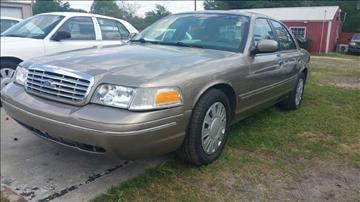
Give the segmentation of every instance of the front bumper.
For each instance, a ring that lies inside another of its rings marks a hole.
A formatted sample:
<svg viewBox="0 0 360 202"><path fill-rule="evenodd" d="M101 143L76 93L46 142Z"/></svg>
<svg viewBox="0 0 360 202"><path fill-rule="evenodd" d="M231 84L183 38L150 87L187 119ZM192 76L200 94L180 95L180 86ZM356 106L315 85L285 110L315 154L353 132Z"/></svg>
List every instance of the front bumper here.
<svg viewBox="0 0 360 202"><path fill-rule="evenodd" d="M349 46L348 51L351 53L360 53L360 45L355 45L357 46Z"/></svg>
<svg viewBox="0 0 360 202"><path fill-rule="evenodd" d="M42 137L68 146L75 147L82 150L87 150L99 153L104 153L126 159L135 159L164 154L175 150L182 144L185 134L185 130L192 111L184 111L183 107L147 112L131 112L127 110L120 109L91 104L80 107L51 101L26 93L23 87L12 83L3 88L2 95L3 107L11 117Z"/></svg>

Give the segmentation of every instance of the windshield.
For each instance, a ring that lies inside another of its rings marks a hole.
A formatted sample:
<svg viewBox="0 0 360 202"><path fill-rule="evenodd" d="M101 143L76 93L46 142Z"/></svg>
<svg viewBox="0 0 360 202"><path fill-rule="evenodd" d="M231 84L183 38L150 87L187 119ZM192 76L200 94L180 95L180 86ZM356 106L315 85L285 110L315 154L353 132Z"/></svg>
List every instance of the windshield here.
<svg viewBox="0 0 360 202"><path fill-rule="evenodd" d="M246 42L249 24L249 17L236 15L218 14L180 14L166 17L158 21L146 29L133 39L132 41L136 41L149 42L159 44L183 46L213 49L237 52L242 52Z"/></svg>
<svg viewBox="0 0 360 202"><path fill-rule="evenodd" d="M65 16L53 15L39 15L27 19L15 25L1 34L1 36L16 37L22 37L29 38L42 39L46 37L49 33L64 17Z"/></svg>
<svg viewBox="0 0 360 202"><path fill-rule="evenodd" d="M358 33L356 34L352 37L352 40L360 40L360 33Z"/></svg>

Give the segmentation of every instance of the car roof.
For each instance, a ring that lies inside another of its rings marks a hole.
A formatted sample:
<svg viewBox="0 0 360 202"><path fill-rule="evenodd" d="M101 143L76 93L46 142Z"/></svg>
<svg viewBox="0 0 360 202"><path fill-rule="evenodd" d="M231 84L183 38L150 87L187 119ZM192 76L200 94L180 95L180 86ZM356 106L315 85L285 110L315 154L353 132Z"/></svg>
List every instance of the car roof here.
<svg viewBox="0 0 360 202"><path fill-rule="evenodd" d="M247 16L252 17L250 16L262 17L266 18L273 19L272 17L258 13L250 11L246 11L237 9L238 10L214 10L198 11L186 12L176 13L179 14L225 14L238 15ZM275 18L274 20L276 20Z"/></svg>
<svg viewBox="0 0 360 202"><path fill-rule="evenodd" d="M94 17L106 18L111 19L124 21L121 19L120 19L112 17L101 15L89 13L73 12L49 12L47 13L42 13L37 15L61 15L67 17L75 17L79 16Z"/></svg>
<svg viewBox="0 0 360 202"><path fill-rule="evenodd" d="M6 17L2 16L1 18L0 16L0 19L10 20L21 21L22 19L10 17Z"/></svg>

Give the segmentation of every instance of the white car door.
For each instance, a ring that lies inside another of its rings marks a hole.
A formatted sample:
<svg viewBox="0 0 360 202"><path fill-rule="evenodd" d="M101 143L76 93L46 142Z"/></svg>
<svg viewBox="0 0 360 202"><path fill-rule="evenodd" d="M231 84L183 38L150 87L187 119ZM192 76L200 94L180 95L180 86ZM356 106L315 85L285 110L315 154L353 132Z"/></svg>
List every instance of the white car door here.
<svg viewBox="0 0 360 202"><path fill-rule="evenodd" d="M96 19L97 19L101 33L102 45L119 45L123 44L129 40L130 34L130 33L122 23L116 20L104 18L97 17Z"/></svg>
<svg viewBox="0 0 360 202"><path fill-rule="evenodd" d="M99 36L97 37L94 24L95 25L94 21L92 17L78 16L80 17L72 17L67 20L50 38L45 44L45 49L46 55L62 52L76 50L89 48L96 47L101 45L101 40L100 42ZM60 32L68 33L70 34L68 38L60 40L55 40L55 36Z"/></svg>

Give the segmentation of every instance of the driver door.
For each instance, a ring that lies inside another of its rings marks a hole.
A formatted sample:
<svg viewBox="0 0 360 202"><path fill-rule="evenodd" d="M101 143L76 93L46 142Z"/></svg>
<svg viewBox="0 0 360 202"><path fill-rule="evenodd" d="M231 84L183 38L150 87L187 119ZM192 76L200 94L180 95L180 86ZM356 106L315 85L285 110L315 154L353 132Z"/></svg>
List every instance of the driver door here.
<svg viewBox="0 0 360 202"><path fill-rule="evenodd" d="M65 22L56 32L62 31L67 32L71 34L71 38L62 40L61 41L49 40L45 45L45 55L53 54L61 52L76 50L89 48L96 47L101 44L101 40L96 40L95 28L93 19L90 17L72 17ZM52 37L56 34L55 33Z"/></svg>
<svg viewBox="0 0 360 202"><path fill-rule="evenodd" d="M281 55L277 51L272 53L258 53L250 56L250 65L248 78L249 90L245 95L241 96L246 104L244 105L251 106L256 106L268 101L276 97L279 93L278 84L281 79L279 69L281 69L282 63ZM252 42L252 50L255 50L257 44L260 40L267 39L275 39L275 36L270 24L266 18L256 18L254 26L254 30Z"/></svg>

